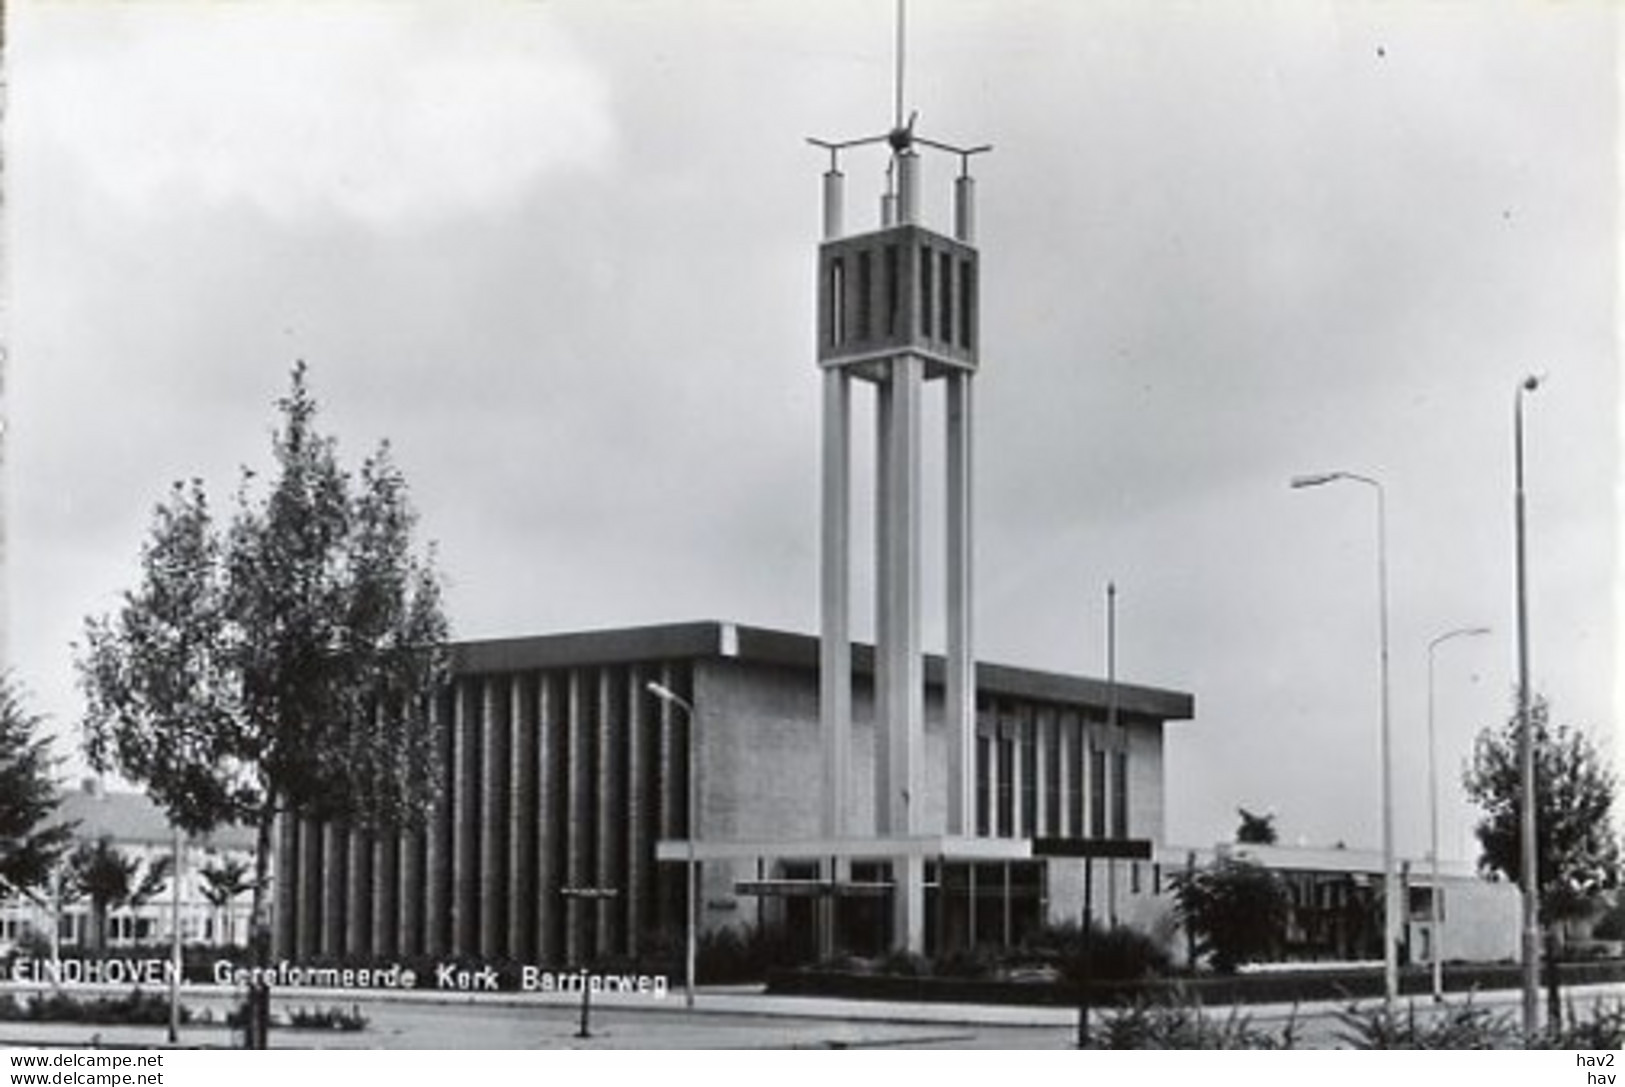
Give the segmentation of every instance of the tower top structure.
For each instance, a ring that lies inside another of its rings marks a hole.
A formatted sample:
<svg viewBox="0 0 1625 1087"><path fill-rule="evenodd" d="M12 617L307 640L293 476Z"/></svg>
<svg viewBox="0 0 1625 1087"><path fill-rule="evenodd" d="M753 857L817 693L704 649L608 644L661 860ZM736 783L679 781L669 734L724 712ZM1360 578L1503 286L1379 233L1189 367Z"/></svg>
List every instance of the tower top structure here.
<svg viewBox="0 0 1625 1087"><path fill-rule="evenodd" d="M969 170L971 158L991 150L991 145L957 146L916 133L917 110L904 121L905 7L899 0L893 126L886 132L839 140L808 137L808 142L829 152L829 166L824 176L824 240L820 249L818 343L817 359L821 366L841 368L869 381L882 380L888 360L904 353L922 359L928 379L953 370L974 371L978 362L977 255L974 246L974 182ZM889 149L876 226L851 232L846 225L842 153L874 145ZM921 149L957 158L959 170L954 182L952 235L931 229L922 220L919 194Z"/></svg>

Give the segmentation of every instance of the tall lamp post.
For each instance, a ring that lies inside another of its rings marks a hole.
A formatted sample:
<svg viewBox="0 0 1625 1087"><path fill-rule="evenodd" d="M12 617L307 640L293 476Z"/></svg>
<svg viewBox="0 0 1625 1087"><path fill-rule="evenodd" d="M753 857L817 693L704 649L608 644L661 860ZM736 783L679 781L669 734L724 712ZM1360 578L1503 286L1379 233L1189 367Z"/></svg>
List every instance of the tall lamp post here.
<svg viewBox="0 0 1625 1087"><path fill-rule="evenodd" d="M1515 397L1514 426L1517 667L1517 707L1519 723L1519 758L1522 783L1520 868L1522 879L1523 1025L1526 1036L1532 1036L1539 1028L1539 978L1540 962L1538 857L1536 843L1536 809L1535 752L1531 733L1527 601L1524 475L1523 408L1525 394L1538 388L1540 378L1532 375L1520 382Z"/></svg>
<svg viewBox="0 0 1625 1087"><path fill-rule="evenodd" d="M1398 882L1396 877L1394 852L1389 675L1389 636L1385 499L1383 487L1376 479L1350 472L1335 472L1296 476L1291 481L1291 488L1299 489L1346 481L1363 484L1372 488L1376 498L1379 615L1380 619L1380 677L1381 695L1380 728L1381 825L1384 878L1384 999L1386 1012L1391 1015L1398 990L1398 964L1397 951L1399 920Z"/></svg>
<svg viewBox="0 0 1625 1087"><path fill-rule="evenodd" d="M1428 644L1428 710L1427 725L1429 794L1430 858L1432 884L1430 898L1431 965L1433 998L1437 1002L1443 1000L1441 930L1442 926L1442 910L1439 868L1439 832L1435 713L1435 654L1439 645L1456 638L1489 634L1488 626L1456 628L1433 638Z"/></svg>
<svg viewBox="0 0 1625 1087"><path fill-rule="evenodd" d="M662 701L680 708L685 713L688 727L686 748L687 826L685 953L685 1007L694 1008L697 952L697 900L695 838L699 829L694 749L694 732L696 717L692 703L659 682L650 681L645 684L647 690Z"/></svg>

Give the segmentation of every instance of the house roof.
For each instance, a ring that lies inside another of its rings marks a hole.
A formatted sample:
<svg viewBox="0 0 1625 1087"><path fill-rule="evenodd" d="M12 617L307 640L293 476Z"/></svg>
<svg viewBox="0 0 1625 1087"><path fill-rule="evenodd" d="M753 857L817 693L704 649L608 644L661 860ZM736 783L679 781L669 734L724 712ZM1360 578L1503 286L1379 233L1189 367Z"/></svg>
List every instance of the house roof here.
<svg viewBox="0 0 1625 1087"><path fill-rule="evenodd" d="M91 841L107 837L118 843L167 845L173 839L173 830L163 811L146 796L131 792L107 791L93 785L66 792L56 812L56 821L75 825L75 838ZM204 839L209 845L231 849L253 849L254 833L247 827L229 826L219 829Z"/></svg>
<svg viewBox="0 0 1625 1087"><path fill-rule="evenodd" d="M531 669L641 663L660 660L731 658L746 662L816 670L819 662L819 640L812 636L718 621L697 622L461 642L452 646L453 668L460 673L473 674ZM1194 696L1185 692L1078 675L980 662L976 664L976 687L983 693L1078 705L1106 706L1115 685L1116 703L1122 712L1164 720L1187 720L1194 716ZM853 669L859 675L873 674L874 647L854 643ZM927 685L941 686L945 665L940 655L926 655L925 670Z"/></svg>

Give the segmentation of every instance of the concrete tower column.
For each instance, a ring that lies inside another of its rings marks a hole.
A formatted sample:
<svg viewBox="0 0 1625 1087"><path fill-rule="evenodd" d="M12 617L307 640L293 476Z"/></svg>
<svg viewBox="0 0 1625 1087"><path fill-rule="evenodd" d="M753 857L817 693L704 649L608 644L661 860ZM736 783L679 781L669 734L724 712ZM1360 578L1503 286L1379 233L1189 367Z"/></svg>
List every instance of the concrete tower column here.
<svg viewBox="0 0 1625 1087"><path fill-rule="evenodd" d="M850 513L850 445L851 377L844 368L830 368L824 372L820 680L820 698L824 767L822 834L836 838L847 833L848 781L851 764Z"/></svg>
<svg viewBox="0 0 1625 1087"><path fill-rule="evenodd" d="M919 222L920 212L919 183L919 155L911 149L896 154L896 222L903 224L912 224Z"/></svg>
<svg viewBox="0 0 1625 1087"><path fill-rule="evenodd" d="M876 743L877 831L882 835L911 836L920 830L917 812L923 801L923 661L920 628L920 423L925 364L919 356L907 352L891 359L889 380L881 387L879 469L882 494L882 518L878 535L879 564L877 571L879 610L876 669L877 729ZM922 951L924 922L923 861L915 856L895 860L894 939L899 948Z"/></svg>
<svg viewBox="0 0 1625 1087"><path fill-rule="evenodd" d="M974 179L966 174L956 179L954 190L955 238L968 245L974 243L975 225Z"/></svg>
<svg viewBox="0 0 1625 1087"><path fill-rule="evenodd" d="M947 832L952 835L974 834L974 734L975 696L973 655L971 509L972 440L972 390L970 373L956 372L947 376L946 603L945 739L947 770Z"/></svg>

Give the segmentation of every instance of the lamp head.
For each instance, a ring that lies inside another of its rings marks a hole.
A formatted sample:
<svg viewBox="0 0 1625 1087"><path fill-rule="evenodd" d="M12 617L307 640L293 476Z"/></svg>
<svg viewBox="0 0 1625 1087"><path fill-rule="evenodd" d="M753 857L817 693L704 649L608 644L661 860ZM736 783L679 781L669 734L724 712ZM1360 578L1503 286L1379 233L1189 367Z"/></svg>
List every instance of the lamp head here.
<svg viewBox="0 0 1625 1087"><path fill-rule="evenodd" d="M1535 391L1538 387L1542 377L1538 375L1528 375L1522 383L1522 389L1526 391Z"/></svg>
<svg viewBox="0 0 1625 1087"><path fill-rule="evenodd" d="M1327 484L1341 478L1342 472L1305 474L1294 476L1290 482L1291 489L1299 489Z"/></svg>

